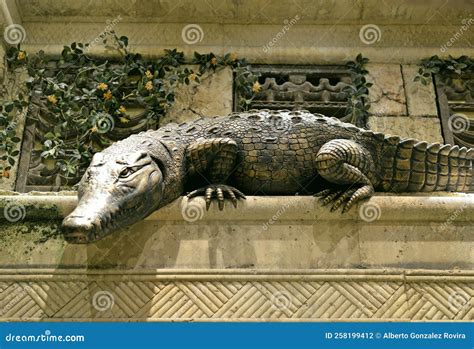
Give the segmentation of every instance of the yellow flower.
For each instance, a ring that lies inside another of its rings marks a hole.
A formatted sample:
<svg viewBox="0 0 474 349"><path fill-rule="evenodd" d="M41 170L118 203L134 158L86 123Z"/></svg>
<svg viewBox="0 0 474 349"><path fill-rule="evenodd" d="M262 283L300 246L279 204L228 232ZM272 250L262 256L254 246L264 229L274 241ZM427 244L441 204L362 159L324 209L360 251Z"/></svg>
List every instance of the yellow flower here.
<svg viewBox="0 0 474 349"><path fill-rule="evenodd" d="M128 118L124 117L120 117L119 120L123 123L128 123L130 120Z"/></svg>
<svg viewBox="0 0 474 349"><path fill-rule="evenodd" d="M48 101L53 104L57 104L57 97L54 95L48 95L47 98Z"/></svg>
<svg viewBox="0 0 474 349"><path fill-rule="evenodd" d="M98 132L98 128L95 126L91 128L91 132L93 133L97 133Z"/></svg>
<svg viewBox="0 0 474 349"><path fill-rule="evenodd" d="M232 61L233 61L237 60L237 56L238 57L236 52L232 52L230 55L231 62Z"/></svg>
<svg viewBox="0 0 474 349"><path fill-rule="evenodd" d="M97 89L104 91L108 89L108 85L104 83L99 83Z"/></svg>
<svg viewBox="0 0 474 349"><path fill-rule="evenodd" d="M254 93L258 93L261 89L261 86L259 82L257 81L253 84L252 89L252 90Z"/></svg>
<svg viewBox="0 0 474 349"><path fill-rule="evenodd" d="M148 80L149 78L149 80L153 78L153 75L148 69L145 73L145 74L147 78Z"/></svg>
<svg viewBox="0 0 474 349"><path fill-rule="evenodd" d="M217 58L215 57L213 57L210 62L212 66L213 65L217 65Z"/></svg>
<svg viewBox="0 0 474 349"><path fill-rule="evenodd" d="M145 89L149 91L151 91L153 89L153 85L151 81L148 81L145 85Z"/></svg>
<svg viewBox="0 0 474 349"><path fill-rule="evenodd" d="M122 105L121 105L118 110L120 113L126 113L126 108Z"/></svg>
<svg viewBox="0 0 474 349"><path fill-rule="evenodd" d="M194 81L195 81L195 80L197 76L195 73L191 73L188 77L189 80Z"/></svg>
<svg viewBox="0 0 474 349"><path fill-rule="evenodd" d="M19 51L17 57L18 60L22 60L26 58L26 56L25 51Z"/></svg>
<svg viewBox="0 0 474 349"><path fill-rule="evenodd" d="M110 100L112 97L112 92L109 90L103 94L103 98L106 100Z"/></svg>

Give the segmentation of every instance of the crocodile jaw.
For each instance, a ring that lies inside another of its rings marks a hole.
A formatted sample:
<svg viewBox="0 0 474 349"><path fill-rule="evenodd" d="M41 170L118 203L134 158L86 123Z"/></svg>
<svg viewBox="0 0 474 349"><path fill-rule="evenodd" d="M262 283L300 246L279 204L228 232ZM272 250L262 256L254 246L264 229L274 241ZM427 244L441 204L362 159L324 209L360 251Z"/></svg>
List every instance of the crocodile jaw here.
<svg viewBox="0 0 474 349"><path fill-rule="evenodd" d="M79 201L77 207L63 220L62 227L66 240L72 243L89 243L100 239L116 230L134 223L142 219L152 212L159 205L163 190L163 175L159 167L146 152L133 152L135 153L123 154L120 158L104 156L100 153L96 154L79 185L78 192Z"/></svg>

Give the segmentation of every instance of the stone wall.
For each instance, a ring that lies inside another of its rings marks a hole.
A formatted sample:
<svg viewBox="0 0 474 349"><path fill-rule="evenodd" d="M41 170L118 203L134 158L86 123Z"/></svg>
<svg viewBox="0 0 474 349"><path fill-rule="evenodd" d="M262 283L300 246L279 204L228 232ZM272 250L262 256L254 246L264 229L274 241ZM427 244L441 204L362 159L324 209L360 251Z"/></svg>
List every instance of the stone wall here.
<svg viewBox="0 0 474 349"><path fill-rule="evenodd" d="M0 239L0 310L0 320L41 320L47 319L76 320L216 320L239 321L257 319L295 321L330 320L469 320L473 318L473 234L474 197L468 194L399 196L378 195L343 216L329 212L312 197L249 197L235 209L227 205L222 213L214 205L206 212L204 199L180 199L137 224L89 245L72 245L65 243L57 227L63 217L75 207L76 196L65 194L12 195L0 197L0 209L15 208L23 212L15 223L0 222L0 229L7 227Z"/></svg>
<svg viewBox="0 0 474 349"><path fill-rule="evenodd" d="M474 316L473 232L474 194L379 194L344 215L330 212L311 197L250 197L235 210L227 205L222 213L213 206L206 212L201 198L190 202L180 199L141 222L91 245L73 245L66 243L59 228L61 220L76 204L76 192L18 194L13 192L17 171L14 167L9 178L0 180L0 276L0 320L108 320L112 321L199 320L243 321L253 319L294 321L345 320L472 320ZM45 0L8 0L2 8L0 19L2 26L20 24L26 32L22 47L31 52L41 49L56 56L64 45L74 41L93 42L107 27L112 19L117 19L116 33L129 36L132 50L150 57L159 56L164 48L183 50L189 62L193 51L223 53L232 52L259 64L343 64L360 53L369 58L370 104L368 125L373 130L434 142L443 142L433 83L426 86L413 82L420 59L435 55L472 55L473 31L467 32L446 52L440 52L440 44L451 38L468 12L461 3L435 1L429 6L397 0L380 6L378 1L345 0L339 3L295 0L292 7L275 3L270 6L262 0L247 2L180 1L136 2L117 0L106 2L75 1L67 4ZM186 121L231 113L233 101L232 71L224 69L178 91L175 104L162 123ZM89 53L109 57L110 52L97 45ZM197 32L196 40L187 38L185 30L191 24ZM375 32L374 40L364 37L363 29L370 25ZM297 22L282 34L282 30L293 18ZM19 116L19 132L22 133L24 116Z"/></svg>
<svg viewBox="0 0 474 349"><path fill-rule="evenodd" d="M438 114L433 82L426 86L413 81L419 68L415 65L385 64L368 64L367 68L369 72L367 81L374 83L369 92L369 97L371 104L369 112L368 126L372 129L381 132L432 142L444 143L440 122Z"/></svg>

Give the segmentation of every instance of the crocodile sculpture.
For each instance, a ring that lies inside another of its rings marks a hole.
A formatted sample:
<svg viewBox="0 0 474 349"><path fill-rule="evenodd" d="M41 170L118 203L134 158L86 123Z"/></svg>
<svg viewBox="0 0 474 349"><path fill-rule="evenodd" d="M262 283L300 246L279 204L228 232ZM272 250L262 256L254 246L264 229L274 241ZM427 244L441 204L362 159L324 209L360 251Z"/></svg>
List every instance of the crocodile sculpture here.
<svg viewBox="0 0 474 349"><path fill-rule="evenodd" d="M474 149L407 139L362 129L334 118L302 111L283 111L253 110L222 117L202 119L182 125L170 124L155 131L142 132L115 143L101 152L95 154L78 187L78 206L63 222L68 242L87 243L101 238L114 230L138 221L189 191L188 198L203 195L208 209L212 200L217 199L219 210L223 208L226 197L236 206L238 199L245 199L244 194L284 195L317 193L323 205L332 204L331 211L343 206L343 213L357 202L373 195L375 191L394 192L473 191L472 181Z"/></svg>

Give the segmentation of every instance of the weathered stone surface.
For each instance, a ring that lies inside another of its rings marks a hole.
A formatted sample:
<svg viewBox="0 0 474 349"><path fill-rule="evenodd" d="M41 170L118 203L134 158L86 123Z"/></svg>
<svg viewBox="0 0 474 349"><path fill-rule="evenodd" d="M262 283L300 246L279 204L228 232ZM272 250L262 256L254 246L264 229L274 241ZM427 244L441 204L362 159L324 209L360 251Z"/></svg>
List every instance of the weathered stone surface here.
<svg viewBox="0 0 474 349"><path fill-rule="evenodd" d="M194 83L180 87L176 92L176 99L174 104L165 117L160 120L160 125L164 125L170 122L175 122L180 123L194 120L200 117L212 117L222 115L226 115L232 112L232 106L233 98L232 94L233 82L232 70L230 68L218 69L215 73L206 73L202 76L200 84ZM192 66L193 69L197 72L198 66Z"/></svg>
<svg viewBox="0 0 474 349"><path fill-rule="evenodd" d="M0 197L0 264L0 288L1 320L30 320L95 321L104 319L139 320L199 320L244 321L248 319L305 321L312 320L472 320L474 277L472 270L474 194L448 194L400 196L378 195L343 216L321 207L314 197L249 197L235 209L227 205L222 213L214 205L206 212L204 199L180 199L141 222L91 245L69 245L62 237L57 224L77 205L74 193L21 195L5 192ZM6 221L13 207L23 213L16 223Z"/></svg>
<svg viewBox="0 0 474 349"><path fill-rule="evenodd" d="M151 1L147 3L133 2L126 0L112 0L105 2L91 2L87 0L79 0L69 3L63 4L48 0L35 0L32 5L31 0L17 0L17 4L24 21L39 21L47 17L53 21L63 20L74 18L84 18L90 21L109 17L112 9L116 13L122 13L127 20L141 20L145 22L158 19L160 23L168 23L185 22L193 18L198 18L204 23L215 21L217 16L222 23L248 23L281 24L284 20L304 12L303 24L325 24L342 23L364 20L368 23L375 20L379 24L395 23L399 24L435 22L456 25L459 21L459 12L464 13L469 5L464 2L457 2L447 5L445 1L439 0L433 1L428 8L420 3L408 3L402 0L389 1L383 9L377 0L367 0L362 3L356 0L342 0L336 5L322 1L313 3L302 0L295 0L290 7L283 3L275 2L270 6L263 0L239 3L214 1L206 2L199 2L188 0L178 2L171 0Z"/></svg>
<svg viewBox="0 0 474 349"><path fill-rule="evenodd" d="M21 18L13 18L14 23L21 23L27 32L23 47L31 52L43 49L49 54L60 54L63 45L76 41L91 42L106 30L112 20L120 16L119 23L112 29L129 37L133 50L150 57L162 54L163 49L178 48L190 59L194 51L220 53L234 51L255 63L284 64L294 63L309 64L327 64L342 63L362 52L374 62L406 62L417 63L421 59L440 53L441 45L451 39L462 25L462 21L466 16L466 3L450 4L445 1L437 1L429 6L399 0L388 3L382 9L375 0L360 2L356 0L343 0L335 5L331 2L310 2L303 0L295 1L290 9L285 3L272 3L271 7L263 0L248 3L184 1L151 1L146 3L117 0L104 2L76 1L66 4L53 2L49 0L36 0L32 3L26 1L6 1L10 14L16 7ZM445 55L458 56L472 52L473 32L469 30L456 40ZM196 40L183 40L182 30L189 24L199 28ZM361 40L363 29L366 24L371 24L375 40ZM271 53L264 52L263 47L274 38L280 38ZM300 18L287 31L284 26L295 18ZM112 55L112 50L99 49L96 53ZM334 29L328 31L328 24ZM315 36L319 40L315 46Z"/></svg>
<svg viewBox="0 0 474 349"><path fill-rule="evenodd" d="M403 137L412 138L434 143L437 142L444 143L439 119L430 117L408 117L386 116L369 116L368 123L369 128L375 131L382 132L386 134L398 135Z"/></svg>
<svg viewBox="0 0 474 349"><path fill-rule="evenodd" d="M0 208L4 213L0 221L0 263L5 267L27 266L48 268L71 267L142 269L170 268L179 269L212 269L247 268L281 270L286 269L399 267L404 268L427 268L431 266L449 269L455 266L468 269L473 267L472 252L474 248L471 240L474 212L474 194L445 194L425 195L420 194L410 196L378 195L343 215L332 213L311 196L291 197L249 197L235 209L227 202L223 213L214 205L206 212L203 198L190 200L180 199L153 214L145 220L89 245L67 245L58 229L59 220L74 209L76 198L70 195L18 195L1 197ZM24 212L16 224L5 220L7 205Z"/></svg>
<svg viewBox="0 0 474 349"><path fill-rule="evenodd" d="M415 82L414 79L418 72L419 66L413 65L402 65L402 71L407 103L408 115L413 116L437 116L436 96L434 89L433 82L425 86L419 82Z"/></svg>
<svg viewBox="0 0 474 349"><path fill-rule="evenodd" d="M371 101L369 112L374 115L380 116L389 115L406 115L406 104L404 87L403 82L400 65L396 64L374 64L369 63L366 68L368 69L367 81L374 84L369 89L369 100Z"/></svg>

